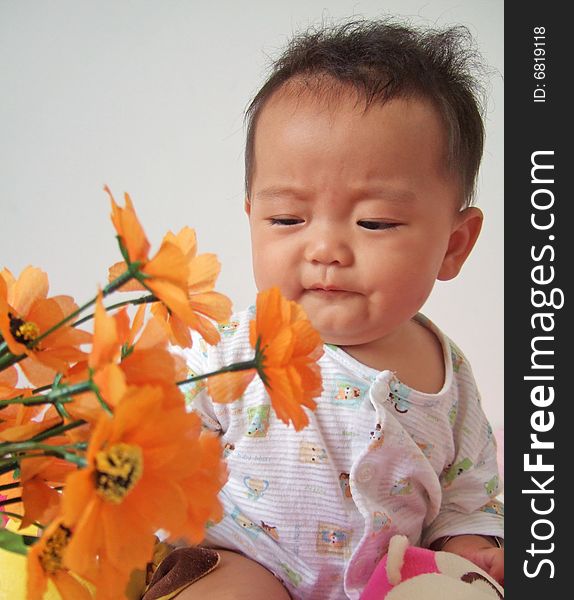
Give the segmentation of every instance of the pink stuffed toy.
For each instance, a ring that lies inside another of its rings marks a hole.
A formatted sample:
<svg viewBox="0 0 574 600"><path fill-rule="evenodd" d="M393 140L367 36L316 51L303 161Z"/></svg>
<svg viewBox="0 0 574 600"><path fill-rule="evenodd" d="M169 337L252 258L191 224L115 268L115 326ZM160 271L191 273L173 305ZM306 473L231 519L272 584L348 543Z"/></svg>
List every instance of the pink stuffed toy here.
<svg viewBox="0 0 574 600"><path fill-rule="evenodd" d="M408 539L401 535L395 535L390 542L388 552L376 567L359 600L497 600L505 598L503 588L483 570L469 561L455 554L441 551L437 552L421 548L409 546Z"/></svg>

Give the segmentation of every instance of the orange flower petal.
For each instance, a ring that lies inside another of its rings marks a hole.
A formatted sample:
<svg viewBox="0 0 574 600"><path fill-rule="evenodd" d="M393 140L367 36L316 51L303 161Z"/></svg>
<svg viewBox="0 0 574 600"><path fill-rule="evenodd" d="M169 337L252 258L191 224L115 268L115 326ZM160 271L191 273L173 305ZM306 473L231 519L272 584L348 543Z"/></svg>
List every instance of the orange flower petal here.
<svg viewBox="0 0 574 600"><path fill-rule="evenodd" d="M88 363L92 369L98 369L113 361L118 357L121 346L129 329L129 318L125 309L120 310L113 315L108 314L103 304L101 294L99 294L96 302L94 322L94 329L93 344Z"/></svg>
<svg viewBox="0 0 574 600"><path fill-rule="evenodd" d="M182 347L192 347L192 338L190 328L175 315L170 315L164 305L160 303L155 303L151 308L153 319L160 325L172 344Z"/></svg>
<svg viewBox="0 0 574 600"><path fill-rule="evenodd" d="M17 385L18 379L18 373L15 367L12 366L0 372L0 386L4 386L8 387L13 388Z"/></svg>
<svg viewBox="0 0 574 600"><path fill-rule="evenodd" d="M191 309L187 294L178 286L168 281L158 280L147 280L146 284L154 294L157 297L175 314L185 323L193 328L197 321L197 317Z"/></svg>
<svg viewBox="0 0 574 600"><path fill-rule="evenodd" d="M149 249L149 243L136 215L134 209L130 196L126 192L124 195L126 207L122 208L117 205L109 188L105 185L104 189L110 197L112 209L111 219L116 231L121 238L131 261L143 261L147 260Z"/></svg>
<svg viewBox="0 0 574 600"><path fill-rule="evenodd" d="M208 393L215 402L222 403L229 403L234 401L240 397L245 391L247 387L254 377L256 373L255 369L250 370L240 371L235 372L225 373L209 377L207 383Z"/></svg>
<svg viewBox="0 0 574 600"><path fill-rule="evenodd" d="M190 304L194 311L199 312L219 322L227 321L230 318L232 310L232 301L226 296L217 292L208 292L206 293L190 295Z"/></svg>
<svg viewBox="0 0 574 600"><path fill-rule="evenodd" d="M94 486L93 479L93 474L90 469L83 469L72 473L67 477L63 494L62 503L62 515L66 523L75 524L83 513L93 496L93 490Z"/></svg>
<svg viewBox="0 0 574 600"><path fill-rule="evenodd" d="M90 600L94 599L87 587L79 581L71 574L63 570L56 573L53 578L54 583L59 593L63 600Z"/></svg>
<svg viewBox="0 0 574 600"><path fill-rule="evenodd" d="M59 507L61 495L54 489L38 478L34 478L23 484L22 499L25 508L24 517L20 525L20 529L28 527L35 521L46 523L56 516L57 511Z"/></svg>
<svg viewBox="0 0 574 600"><path fill-rule="evenodd" d="M215 254L207 253L194 257L189 263L189 269L188 286L189 292L193 294L198 293L203 293L211 291L215 285L216 280L221 270L221 265Z"/></svg>
<svg viewBox="0 0 574 600"><path fill-rule="evenodd" d="M96 373L92 379L97 386L103 399L112 406L116 406L125 394L127 389L126 377L120 366L113 363L110 363ZM95 401L98 406L98 417L101 416L102 409L97 399Z"/></svg>
<svg viewBox="0 0 574 600"><path fill-rule="evenodd" d="M57 373L55 369L46 366L31 358L28 358L19 363L19 364L26 377L31 384L37 387L40 387L52 383Z"/></svg>
<svg viewBox="0 0 574 600"><path fill-rule="evenodd" d="M182 252L189 260L195 256L197 248L197 243L196 234L194 230L186 226L184 226L177 234L173 234L170 230L164 237L164 241L167 241L177 246Z"/></svg>
<svg viewBox="0 0 574 600"><path fill-rule="evenodd" d="M61 421L60 417L56 417L51 419L47 419L41 422L30 422L3 430L0 434L0 440L8 442L13 442L27 440Z"/></svg>
<svg viewBox="0 0 574 600"><path fill-rule="evenodd" d="M11 293L8 297L8 301L20 315L26 315L29 311L34 302L47 297L49 286L47 274L38 268L30 266L27 266L21 273L15 283Z"/></svg>
<svg viewBox="0 0 574 600"><path fill-rule="evenodd" d="M169 242L164 241L155 256L143 267L142 271L153 279L161 279L177 285L182 291L187 290L187 285L189 269L187 259L180 249L175 245Z"/></svg>

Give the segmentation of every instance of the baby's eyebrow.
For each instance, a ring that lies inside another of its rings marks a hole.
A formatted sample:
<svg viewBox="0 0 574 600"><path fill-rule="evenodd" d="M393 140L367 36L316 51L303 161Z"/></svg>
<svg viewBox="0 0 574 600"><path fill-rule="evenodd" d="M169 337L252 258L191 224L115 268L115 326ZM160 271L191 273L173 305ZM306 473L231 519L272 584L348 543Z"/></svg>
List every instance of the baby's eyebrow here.
<svg viewBox="0 0 574 600"><path fill-rule="evenodd" d="M258 191L254 194L256 198L263 200L269 200L288 197L292 199L301 200L305 200L306 194L301 190L287 186L272 186Z"/></svg>
<svg viewBox="0 0 574 600"><path fill-rule="evenodd" d="M389 203L394 203L401 204L416 201L416 194L412 191L408 189L393 186L383 185L368 185L364 186L351 187L348 191L349 195L356 201L365 200L380 200ZM306 192L305 190L290 186L271 186L255 192L254 197L263 200L288 199L304 201L310 197L312 197L312 193Z"/></svg>
<svg viewBox="0 0 574 600"><path fill-rule="evenodd" d="M411 190L383 185L377 185L375 186L367 186L358 188L353 191L357 198L380 199L389 202L395 202L399 203L408 202L413 202L416 198L416 194Z"/></svg>

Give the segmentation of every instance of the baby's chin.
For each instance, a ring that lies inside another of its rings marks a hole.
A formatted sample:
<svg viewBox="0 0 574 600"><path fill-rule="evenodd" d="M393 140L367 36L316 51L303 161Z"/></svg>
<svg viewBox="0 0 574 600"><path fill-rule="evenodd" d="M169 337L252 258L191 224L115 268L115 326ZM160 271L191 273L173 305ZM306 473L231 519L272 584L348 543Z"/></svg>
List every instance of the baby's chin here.
<svg viewBox="0 0 574 600"><path fill-rule="evenodd" d="M345 347L363 346L375 342L379 338L367 333L353 333L345 332L347 333L336 332L316 326L312 323L319 333L324 343L331 345Z"/></svg>

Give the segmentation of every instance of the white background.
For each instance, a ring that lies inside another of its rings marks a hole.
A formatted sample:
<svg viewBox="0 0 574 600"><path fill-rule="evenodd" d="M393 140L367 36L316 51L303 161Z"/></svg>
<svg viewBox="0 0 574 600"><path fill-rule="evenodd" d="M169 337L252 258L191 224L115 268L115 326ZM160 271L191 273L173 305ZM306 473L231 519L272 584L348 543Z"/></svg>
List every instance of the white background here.
<svg viewBox="0 0 574 600"><path fill-rule="evenodd" d="M486 213L483 233L461 275L452 282L439 282L423 311L456 341L470 359L483 396L484 407L495 429L503 424L503 0L392 0L381 2L362 0L258 0L203 2L192 0L53 0L0 0L0 263L17 275L28 263L42 268L49 273L52 294L67 293L81 303L89 299L106 279L107 267L120 258L109 216L109 202L101 187L107 182L118 199L128 190L154 250L165 232L189 225L197 230L200 252L216 252L223 265L218 289L231 297L238 311L252 302L255 292L251 271L248 224L243 212L243 112L265 77L269 59L276 57L293 32L312 24L354 17L405 16L415 25L434 26L467 24L492 72L488 81L487 140L477 204Z"/></svg>

